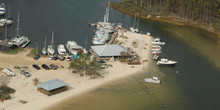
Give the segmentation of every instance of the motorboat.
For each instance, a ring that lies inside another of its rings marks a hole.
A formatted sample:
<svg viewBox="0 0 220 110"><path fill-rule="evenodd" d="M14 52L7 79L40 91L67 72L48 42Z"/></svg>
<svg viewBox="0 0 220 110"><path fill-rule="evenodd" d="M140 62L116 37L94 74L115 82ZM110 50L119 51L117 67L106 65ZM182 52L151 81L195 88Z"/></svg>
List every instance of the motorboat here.
<svg viewBox="0 0 220 110"><path fill-rule="evenodd" d="M67 41L66 46L70 53L74 55L78 53L79 52L77 51L82 49L82 46L79 45L74 41Z"/></svg>
<svg viewBox="0 0 220 110"><path fill-rule="evenodd" d="M8 69L4 68L6 69L1 70L7 75L10 76L14 76L15 74L12 70Z"/></svg>
<svg viewBox="0 0 220 110"><path fill-rule="evenodd" d="M52 45L48 45L47 51L50 55L54 55L55 54L55 50L53 49Z"/></svg>
<svg viewBox="0 0 220 110"><path fill-rule="evenodd" d="M162 53L162 52L158 50L155 50L151 53L155 54Z"/></svg>
<svg viewBox="0 0 220 110"><path fill-rule="evenodd" d="M159 61L157 61L157 65L164 66L176 66L174 65L178 63L179 62L170 60L163 58Z"/></svg>
<svg viewBox="0 0 220 110"><path fill-rule="evenodd" d="M4 4L3 2L0 6L0 15L4 15L6 11L6 9Z"/></svg>
<svg viewBox="0 0 220 110"><path fill-rule="evenodd" d="M145 82L150 83L156 83L160 84L162 82L157 78L159 77L153 77L151 78L146 78L145 79L144 78Z"/></svg>
<svg viewBox="0 0 220 110"><path fill-rule="evenodd" d="M28 39L20 46L24 48L32 41Z"/></svg>
<svg viewBox="0 0 220 110"><path fill-rule="evenodd" d="M153 57L154 60L158 60L159 56L159 54L157 55L156 53Z"/></svg>
<svg viewBox="0 0 220 110"><path fill-rule="evenodd" d="M13 46L13 45L18 47L23 45L28 39L28 37L22 36L17 36L9 40L8 44L9 46Z"/></svg>
<svg viewBox="0 0 220 110"><path fill-rule="evenodd" d="M153 42L151 42L152 44L159 45L165 45L165 42L161 42L160 38L155 38Z"/></svg>
<svg viewBox="0 0 220 110"><path fill-rule="evenodd" d="M60 46L59 44L57 48L59 55L66 55L66 49L65 49L63 44L60 44Z"/></svg>

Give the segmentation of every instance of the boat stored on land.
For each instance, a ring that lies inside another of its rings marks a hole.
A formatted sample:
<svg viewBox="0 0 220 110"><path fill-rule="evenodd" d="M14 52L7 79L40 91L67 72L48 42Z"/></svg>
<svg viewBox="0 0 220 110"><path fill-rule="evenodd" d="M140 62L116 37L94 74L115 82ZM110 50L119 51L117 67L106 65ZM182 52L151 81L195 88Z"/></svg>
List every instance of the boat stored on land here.
<svg viewBox="0 0 220 110"><path fill-rule="evenodd" d="M174 65L178 63L179 62L170 60L163 58L159 61L157 61L157 65L164 66L176 66Z"/></svg>
<svg viewBox="0 0 220 110"><path fill-rule="evenodd" d="M53 48L53 44L54 32L52 30L52 34L51 45L48 45L48 46L47 50L50 55L54 55L55 54L55 50Z"/></svg>
<svg viewBox="0 0 220 110"><path fill-rule="evenodd" d="M45 38L45 42L44 46L42 50L42 54L45 55L47 55L46 46L46 35Z"/></svg>
<svg viewBox="0 0 220 110"><path fill-rule="evenodd" d="M63 44L60 44L60 46L59 44L57 48L59 55L66 55L66 49L65 49Z"/></svg>
<svg viewBox="0 0 220 110"><path fill-rule="evenodd" d="M67 41L66 46L70 53L74 55L78 53L76 52L81 49L82 49L82 46L78 45L75 41Z"/></svg>
<svg viewBox="0 0 220 110"><path fill-rule="evenodd" d="M158 84L162 82L157 78L159 77L153 77L151 78L145 78L145 82L150 83L158 83Z"/></svg>

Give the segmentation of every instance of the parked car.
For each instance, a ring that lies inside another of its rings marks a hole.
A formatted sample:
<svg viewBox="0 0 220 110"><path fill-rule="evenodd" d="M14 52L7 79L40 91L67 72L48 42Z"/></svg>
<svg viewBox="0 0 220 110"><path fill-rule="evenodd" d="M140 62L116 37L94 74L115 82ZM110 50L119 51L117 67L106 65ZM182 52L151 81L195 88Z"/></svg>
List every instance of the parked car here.
<svg viewBox="0 0 220 110"><path fill-rule="evenodd" d="M30 73L24 70L21 70L21 74L22 74L27 77L30 77L32 75Z"/></svg>
<svg viewBox="0 0 220 110"><path fill-rule="evenodd" d="M69 61L71 61L73 58L73 56L68 56L66 60Z"/></svg>
<svg viewBox="0 0 220 110"><path fill-rule="evenodd" d="M46 69L47 70L51 69L45 64L42 64L42 68Z"/></svg>
<svg viewBox="0 0 220 110"><path fill-rule="evenodd" d="M59 56L58 59L62 61L66 59L65 58L64 56Z"/></svg>
<svg viewBox="0 0 220 110"><path fill-rule="evenodd" d="M56 70L58 67L54 64L50 64L50 68L54 70Z"/></svg>
<svg viewBox="0 0 220 110"><path fill-rule="evenodd" d="M37 70L40 70L40 67L36 64L31 65Z"/></svg>
<svg viewBox="0 0 220 110"><path fill-rule="evenodd" d="M58 59L57 55L52 55L48 58L51 60L57 60Z"/></svg>
<svg viewBox="0 0 220 110"><path fill-rule="evenodd" d="M38 60L40 57L40 55L36 55L34 58L34 60Z"/></svg>

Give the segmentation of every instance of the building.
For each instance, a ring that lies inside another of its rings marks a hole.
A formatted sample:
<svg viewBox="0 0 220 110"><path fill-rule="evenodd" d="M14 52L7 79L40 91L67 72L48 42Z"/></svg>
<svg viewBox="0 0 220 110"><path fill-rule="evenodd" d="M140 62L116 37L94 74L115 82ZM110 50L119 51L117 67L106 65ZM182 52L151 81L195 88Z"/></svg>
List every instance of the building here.
<svg viewBox="0 0 220 110"><path fill-rule="evenodd" d="M91 46L91 48L97 57L101 59L109 59L113 57L114 58L118 58L122 56L121 52L124 52L125 53L129 51L124 47L120 45L100 45L98 46Z"/></svg>
<svg viewBox="0 0 220 110"><path fill-rule="evenodd" d="M47 82L39 83L37 86L37 90L49 96L57 93L62 92L68 89L67 87L67 83L64 82L58 79L52 79L54 80L45 81Z"/></svg>

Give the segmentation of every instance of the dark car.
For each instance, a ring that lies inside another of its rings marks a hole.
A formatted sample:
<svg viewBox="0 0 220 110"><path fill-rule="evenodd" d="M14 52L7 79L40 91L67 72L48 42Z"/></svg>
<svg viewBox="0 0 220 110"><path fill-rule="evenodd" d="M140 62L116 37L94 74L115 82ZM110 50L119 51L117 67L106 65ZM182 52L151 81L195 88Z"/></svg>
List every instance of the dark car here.
<svg viewBox="0 0 220 110"><path fill-rule="evenodd" d="M34 60L38 60L40 57L40 55L36 55L34 58Z"/></svg>
<svg viewBox="0 0 220 110"><path fill-rule="evenodd" d="M22 74L27 77L30 77L32 75L30 73L24 70L21 70L21 74Z"/></svg>
<svg viewBox="0 0 220 110"><path fill-rule="evenodd" d="M40 70L40 67L36 64L31 65L37 70Z"/></svg>
<svg viewBox="0 0 220 110"><path fill-rule="evenodd" d="M66 59L65 58L64 56L59 56L58 59L62 61Z"/></svg>
<svg viewBox="0 0 220 110"><path fill-rule="evenodd" d="M54 70L56 70L58 67L54 64L50 64L50 68Z"/></svg>
<svg viewBox="0 0 220 110"><path fill-rule="evenodd" d="M47 70L51 69L45 64L42 64L42 68L46 69Z"/></svg>

